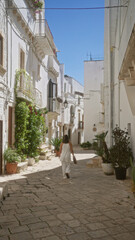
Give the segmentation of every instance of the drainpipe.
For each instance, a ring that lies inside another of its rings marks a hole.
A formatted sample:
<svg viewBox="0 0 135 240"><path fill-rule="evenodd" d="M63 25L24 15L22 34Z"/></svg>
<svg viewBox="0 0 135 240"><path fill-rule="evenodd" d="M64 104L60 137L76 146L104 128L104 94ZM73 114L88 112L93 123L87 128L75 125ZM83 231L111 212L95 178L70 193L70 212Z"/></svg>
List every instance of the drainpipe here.
<svg viewBox="0 0 135 240"><path fill-rule="evenodd" d="M109 59L108 57L109 62L108 60L109 64L108 69L109 74L107 75L109 75L108 78L110 80L109 83L109 133L108 131L109 135L108 133L109 137L109 146L111 146L112 140L111 136L112 130L112 124L113 122L112 117L113 119L112 110L112 68L111 70L112 64L112 56L111 41L111 9L108 9L109 13L108 22L108 27L109 27L108 31L108 35L109 49L109 57L108 55ZM109 6L111 6L111 1L109 1Z"/></svg>

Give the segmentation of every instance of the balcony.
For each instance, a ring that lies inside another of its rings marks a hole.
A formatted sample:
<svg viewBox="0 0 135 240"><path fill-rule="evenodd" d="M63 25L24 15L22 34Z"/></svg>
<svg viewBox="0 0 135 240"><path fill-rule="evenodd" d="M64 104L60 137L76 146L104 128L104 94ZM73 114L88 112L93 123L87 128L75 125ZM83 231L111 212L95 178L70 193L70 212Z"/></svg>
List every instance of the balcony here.
<svg viewBox="0 0 135 240"><path fill-rule="evenodd" d="M33 81L29 74L24 71L24 72L21 73L20 76L19 80L17 84L17 97L20 98L24 99L26 101L30 102L34 102L36 106L41 107L42 107L42 94L38 89L34 88Z"/></svg>
<svg viewBox="0 0 135 240"><path fill-rule="evenodd" d="M57 77L59 76L59 65L55 59L54 56L49 56L48 59L48 71L51 72Z"/></svg>
<svg viewBox="0 0 135 240"><path fill-rule="evenodd" d="M84 129L84 122L83 121L79 121L78 124L78 129Z"/></svg>
<svg viewBox="0 0 135 240"><path fill-rule="evenodd" d="M119 75L119 80L125 80L127 86L135 86L135 46L134 42L135 36L135 26L134 24L133 30L130 37L125 54L123 60L120 70Z"/></svg>
<svg viewBox="0 0 135 240"><path fill-rule="evenodd" d="M56 45L55 47L53 36L48 25L47 21L44 19L37 19L35 23L34 34L35 38L34 36L33 42L35 46L37 51L44 57L46 55L55 55L55 54L57 50Z"/></svg>

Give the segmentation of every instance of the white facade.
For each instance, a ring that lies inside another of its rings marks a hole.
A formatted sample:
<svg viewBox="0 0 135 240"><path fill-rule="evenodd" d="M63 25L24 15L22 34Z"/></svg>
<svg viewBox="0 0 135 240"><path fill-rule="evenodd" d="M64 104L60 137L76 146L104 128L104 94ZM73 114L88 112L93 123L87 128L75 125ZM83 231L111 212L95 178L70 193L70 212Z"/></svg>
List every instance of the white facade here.
<svg viewBox="0 0 135 240"><path fill-rule="evenodd" d="M6 142L7 138L7 107L8 99L10 96L9 87L8 89L7 80L7 30L6 25L7 21L5 13L6 4L5 0L1 0L0 3L0 175L4 170L3 159L3 155L4 143Z"/></svg>
<svg viewBox="0 0 135 240"><path fill-rule="evenodd" d="M134 99L135 93L135 54L134 56L135 49L134 45L135 31L135 0L125 1L112 1L105 0L105 6L114 5L125 4L126 7L115 9L114 8L105 10L105 38L104 47L105 51L104 63L105 73L104 77L105 91L105 127L107 131L109 129L108 142L111 146L112 142L111 135L112 129L117 125L122 129L128 129L129 135L131 135L131 146L135 157L135 103Z"/></svg>
<svg viewBox="0 0 135 240"><path fill-rule="evenodd" d="M40 0L43 2L43 9L37 12L34 7L33 0L8 0L2 0L0 3L0 19L2 24L0 24L0 68L0 174L4 172L5 166L3 155L4 150L9 146L13 146L15 139L15 96L14 92L16 80L15 77L17 71L25 72L29 77L27 81L26 75L22 73L18 80L16 91L17 97L22 99L28 103L33 103L38 109L47 108L48 112L46 116L46 124L48 128L48 133L46 136L46 142L49 142L50 138L61 137L68 132L73 143L73 144L77 144L83 141L83 130L81 121L83 121L83 104L77 102L78 98L82 98L83 92L83 87L75 80L69 77L64 79L64 68L59 62L56 55L57 49L54 42L53 36L45 19L44 0ZM68 109L64 108L65 95L69 102ZM75 116L72 115L72 124L71 121L71 115L73 112L73 107L75 111ZM64 92L64 84L67 84L66 92Z"/></svg>
<svg viewBox="0 0 135 240"><path fill-rule="evenodd" d="M84 106L83 99L84 87L77 81L73 78L69 76L65 75L63 78L62 82L62 86L63 106L63 113L62 117L63 129L63 135L66 134L68 134L71 141L73 145L77 145L83 142L84 140ZM68 104L66 108L64 105L65 100L66 100ZM64 66L60 66L63 70L62 72L64 73Z"/></svg>
<svg viewBox="0 0 135 240"><path fill-rule="evenodd" d="M96 134L98 134L104 131L104 110L103 93L104 95L103 89L104 91L103 84L104 65L104 61L100 61L96 60L98 61L85 61L84 64L84 142L89 141L92 143Z"/></svg>
<svg viewBox="0 0 135 240"><path fill-rule="evenodd" d="M24 69L29 77L31 79L27 82L23 73L17 85L17 97L18 97L29 103L34 103L37 108L50 108L46 121L49 130L48 135L49 140L54 135L56 135L57 118L60 113L60 105L62 104L57 101L57 96L49 96L50 89L49 88L49 82L55 83L55 85L58 90L57 94L60 98L61 92L61 86L57 87L60 81L60 65L56 56L57 49L54 43L53 37L45 18L44 9L37 13L35 11L32 0L14 0L10 1L2 0L0 3L0 19L2 24L0 24L0 38L2 49L2 59L0 63L0 124L1 129L0 136L0 173L4 171L3 153L6 148L14 144L15 128L15 116L14 112L15 106L15 98L14 94L15 80L15 75L17 70ZM43 3L43 8L44 8L44 0ZM50 104L50 100L53 105ZM7 10L7 16L6 13L6 8Z"/></svg>

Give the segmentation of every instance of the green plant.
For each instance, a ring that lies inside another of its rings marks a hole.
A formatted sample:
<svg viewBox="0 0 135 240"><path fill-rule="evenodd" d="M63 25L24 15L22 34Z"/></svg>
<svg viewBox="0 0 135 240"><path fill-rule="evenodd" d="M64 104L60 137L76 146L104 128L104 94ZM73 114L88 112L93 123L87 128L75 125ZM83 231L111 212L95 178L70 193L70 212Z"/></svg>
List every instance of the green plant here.
<svg viewBox="0 0 135 240"><path fill-rule="evenodd" d="M43 115L42 117L42 112L41 110L37 110L34 106L30 105L29 108L29 112L28 121L26 137L28 142L28 146L26 150L26 154L29 156L33 157L37 155L37 149L42 141L45 133L45 121Z"/></svg>
<svg viewBox="0 0 135 240"><path fill-rule="evenodd" d="M50 140L50 144L55 147L55 150L59 151L61 142L62 142L62 139L57 138L53 138Z"/></svg>
<svg viewBox="0 0 135 240"><path fill-rule="evenodd" d="M125 168L127 169L130 165L130 158L132 158L132 151L130 147L130 139L126 130L121 130L117 125L112 132L112 137L114 141L114 145L111 147L110 152L111 162L114 168L120 167L118 168Z"/></svg>
<svg viewBox="0 0 135 240"><path fill-rule="evenodd" d="M110 152L106 143L105 139L108 132L108 131L102 133L101 134L95 135L95 138L94 141L95 139L97 143L97 147L95 143L95 149L98 155L102 157L103 163L110 163Z"/></svg>
<svg viewBox="0 0 135 240"><path fill-rule="evenodd" d="M15 122L16 126L15 131L15 147L16 147L19 154L22 154L26 152L28 147L28 141L26 137L27 131L29 109L26 103L24 102L22 102L17 99L15 109Z"/></svg>
<svg viewBox="0 0 135 240"><path fill-rule="evenodd" d="M33 0L33 4L35 8L40 8L41 9L43 5L43 2L40 0Z"/></svg>
<svg viewBox="0 0 135 240"><path fill-rule="evenodd" d="M92 144L92 149L95 150L96 150L98 146L98 142L96 141L95 140Z"/></svg>
<svg viewBox="0 0 135 240"><path fill-rule="evenodd" d="M90 149L90 148L92 144L88 141L87 142L83 142L82 144L79 145L83 148L87 148Z"/></svg>
<svg viewBox="0 0 135 240"><path fill-rule="evenodd" d="M16 151L16 150L9 148L7 148L4 152L4 159L7 163L11 163L20 162L21 159L19 155Z"/></svg>

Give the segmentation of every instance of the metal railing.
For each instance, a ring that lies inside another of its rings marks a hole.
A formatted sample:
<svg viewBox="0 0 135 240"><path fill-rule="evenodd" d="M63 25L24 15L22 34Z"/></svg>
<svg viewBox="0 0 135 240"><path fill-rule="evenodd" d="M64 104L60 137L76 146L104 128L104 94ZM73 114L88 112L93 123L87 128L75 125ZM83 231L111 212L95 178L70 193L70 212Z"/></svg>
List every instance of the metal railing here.
<svg viewBox="0 0 135 240"><path fill-rule="evenodd" d="M41 107L42 105L42 93L36 88L34 88L33 80L28 73L22 72L20 75L20 79L19 79L17 88L17 92L21 92L23 94L23 98L27 97L28 98L32 101L38 106Z"/></svg>

